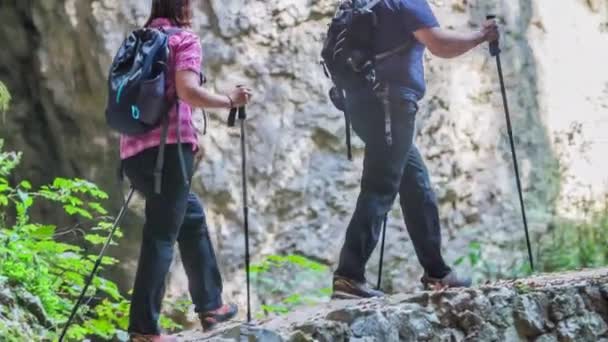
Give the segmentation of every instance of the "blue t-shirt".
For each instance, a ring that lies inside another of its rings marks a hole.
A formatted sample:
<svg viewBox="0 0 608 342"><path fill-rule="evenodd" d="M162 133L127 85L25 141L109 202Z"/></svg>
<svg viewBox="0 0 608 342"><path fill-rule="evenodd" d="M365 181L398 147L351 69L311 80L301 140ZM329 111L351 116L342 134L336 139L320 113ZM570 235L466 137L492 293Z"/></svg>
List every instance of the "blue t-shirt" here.
<svg viewBox="0 0 608 342"><path fill-rule="evenodd" d="M375 39L375 50L377 54L388 51L407 43L411 44L407 50L385 59L376 66L379 79L404 88L412 92L419 100L423 97L426 89L424 73L424 66L423 57L425 46L415 39L413 32L423 28L439 27L438 22L426 0L383 0L374 10L378 17L378 24Z"/></svg>

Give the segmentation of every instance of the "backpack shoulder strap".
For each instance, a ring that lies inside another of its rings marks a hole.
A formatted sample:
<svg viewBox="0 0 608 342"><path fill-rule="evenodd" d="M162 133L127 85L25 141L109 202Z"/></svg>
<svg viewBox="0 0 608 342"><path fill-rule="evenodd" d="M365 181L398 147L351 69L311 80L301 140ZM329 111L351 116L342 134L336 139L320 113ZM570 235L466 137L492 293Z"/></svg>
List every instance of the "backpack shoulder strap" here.
<svg viewBox="0 0 608 342"><path fill-rule="evenodd" d="M407 50L413 45L413 41L409 40L402 44L401 44L396 47L386 51L379 53L374 56L376 61L379 62L383 61L385 59L398 54ZM371 10L383 0L371 0L364 8L368 10Z"/></svg>
<svg viewBox="0 0 608 342"><path fill-rule="evenodd" d="M370 0L363 8L363 10L370 10L372 9L382 1L383 0Z"/></svg>
<svg viewBox="0 0 608 342"><path fill-rule="evenodd" d="M166 29L161 29L161 31L162 31L169 36L172 36L180 33L185 30L182 30L184 29L173 27Z"/></svg>

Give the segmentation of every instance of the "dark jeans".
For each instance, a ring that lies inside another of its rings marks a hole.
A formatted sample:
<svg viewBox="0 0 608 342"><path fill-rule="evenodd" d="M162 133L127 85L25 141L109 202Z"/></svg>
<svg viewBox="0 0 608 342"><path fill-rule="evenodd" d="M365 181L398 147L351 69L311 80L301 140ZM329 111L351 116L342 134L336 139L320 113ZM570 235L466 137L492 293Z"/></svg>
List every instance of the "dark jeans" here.
<svg viewBox="0 0 608 342"><path fill-rule="evenodd" d="M431 185L427 169L417 148L413 143L417 108L416 100L405 91L393 88L391 92L392 127L393 143L390 147L386 142L385 136L383 107L380 101L368 90L347 91L346 111L351 115L353 128L365 143L365 152L361 188L355 211L348 227L336 274L359 281L365 281L365 266L378 242L384 217L390 210L398 193L405 222L419 260L425 271L432 277L442 277L451 271L444 261L441 254L441 235L437 201Z"/></svg>
<svg viewBox="0 0 608 342"><path fill-rule="evenodd" d="M124 170L135 189L142 193L146 199L145 222L139 261L131 303L129 332L147 334L160 334L158 323L165 286L165 281L173 258L175 241L177 241L185 269L188 277L190 294L197 312L214 310L221 306L222 281L213 248L210 239L203 206L197 196L185 185L181 171L176 145L167 145L163 173L161 194L154 194L154 179L153 172L158 152L157 148L148 149L137 155L124 161ZM188 177L192 177L194 156L190 145L182 145Z"/></svg>

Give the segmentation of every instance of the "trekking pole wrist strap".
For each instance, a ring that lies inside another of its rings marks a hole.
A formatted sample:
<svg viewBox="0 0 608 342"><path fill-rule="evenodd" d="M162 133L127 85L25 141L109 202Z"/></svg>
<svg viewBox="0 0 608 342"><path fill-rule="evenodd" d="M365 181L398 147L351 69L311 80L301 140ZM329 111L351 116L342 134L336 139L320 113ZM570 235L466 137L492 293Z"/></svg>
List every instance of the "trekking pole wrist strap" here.
<svg viewBox="0 0 608 342"><path fill-rule="evenodd" d="M232 98L228 95L225 95L229 101L229 109L235 108L234 102Z"/></svg>

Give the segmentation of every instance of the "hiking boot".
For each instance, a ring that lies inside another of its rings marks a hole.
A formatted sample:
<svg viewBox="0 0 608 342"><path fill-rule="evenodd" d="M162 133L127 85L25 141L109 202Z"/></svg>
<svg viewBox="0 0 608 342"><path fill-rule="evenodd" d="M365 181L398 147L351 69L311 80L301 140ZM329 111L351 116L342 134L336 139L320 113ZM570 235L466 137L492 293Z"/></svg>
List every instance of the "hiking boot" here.
<svg viewBox="0 0 608 342"><path fill-rule="evenodd" d="M151 335L135 334L131 334L130 338L130 342L178 342L177 338L171 336L163 335Z"/></svg>
<svg viewBox="0 0 608 342"><path fill-rule="evenodd" d="M226 304L219 308L215 310L202 313L199 313L199 318L204 331L208 331L214 329L216 325L230 320L236 316L238 312L238 305L230 303L232 304Z"/></svg>
<svg viewBox="0 0 608 342"><path fill-rule="evenodd" d="M366 298L381 297L385 294L381 291L373 289L363 282L358 282L344 277L338 276L334 276L333 283L333 290L332 299L357 299Z"/></svg>
<svg viewBox="0 0 608 342"><path fill-rule="evenodd" d="M426 291L427 290L440 290L448 288L466 288L471 286L472 282L471 277L458 275L455 271L452 271L442 278L434 278L429 276L425 273L421 279L421 281Z"/></svg>

